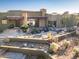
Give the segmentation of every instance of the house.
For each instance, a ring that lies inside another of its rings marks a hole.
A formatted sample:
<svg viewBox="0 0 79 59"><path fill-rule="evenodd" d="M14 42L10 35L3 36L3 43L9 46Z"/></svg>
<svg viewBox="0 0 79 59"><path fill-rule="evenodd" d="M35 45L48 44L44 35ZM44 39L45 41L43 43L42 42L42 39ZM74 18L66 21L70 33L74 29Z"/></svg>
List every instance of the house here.
<svg viewBox="0 0 79 59"><path fill-rule="evenodd" d="M0 20L1 24L0 25L4 24L7 25L5 24L11 25L12 24L17 27L18 26L22 25L23 24L28 24L30 22L35 21L35 25L33 26L40 27L45 27L46 25L47 18L46 14L46 10L44 9L39 10L41 11L26 11L12 10L5 13L6 14L1 13L0 16L1 16ZM4 15L5 15L5 16L4 17Z"/></svg>
<svg viewBox="0 0 79 59"><path fill-rule="evenodd" d="M46 15L46 9L40 9L40 11L27 11L22 14L22 15L24 18L24 22L25 24L31 22L31 21L35 21L35 27L44 27L48 24L45 23L47 23L47 19L48 17Z"/></svg>
<svg viewBox="0 0 79 59"><path fill-rule="evenodd" d="M47 21L49 26L59 27L63 26L61 24L62 15L55 13L51 13L53 14L49 14L45 15L49 18L48 19Z"/></svg>
<svg viewBox="0 0 79 59"><path fill-rule="evenodd" d="M64 15L69 13L65 12L67 13L61 15L56 13L48 14L46 10L47 9L40 9L40 11L30 11L16 10L10 10L7 12L0 13L0 27L4 25L6 28L11 25L12 24L16 27L21 26L23 24L31 24L32 26L39 27L43 27L47 26L51 25L49 26L62 27L63 26L62 17L62 16L66 16ZM71 16L71 18L72 18L72 17ZM7 27L6 26L7 24Z"/></svg>

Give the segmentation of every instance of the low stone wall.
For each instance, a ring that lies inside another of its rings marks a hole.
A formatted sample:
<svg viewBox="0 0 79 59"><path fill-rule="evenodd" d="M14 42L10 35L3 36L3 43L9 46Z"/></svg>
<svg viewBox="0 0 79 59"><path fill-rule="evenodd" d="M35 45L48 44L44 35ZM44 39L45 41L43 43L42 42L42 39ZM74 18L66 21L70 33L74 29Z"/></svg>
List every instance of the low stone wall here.
<svg viewBox="0 0 79 59"><path fill-rule="evenodd" d="M46 43L47 44L48 43L48 39L36 38L9 38L10 40L10 42L15 42L16 41L23 42L21 41L26 42L24 41L29 42L42 43ZM58 41L56 40L60 41L68 37L76 35L76 32L74 31L72 32L59 35L61 34L59 34L55 36L54 35L55 39L54 40Z"/></svg>
<svg viewBox="0 0 79 59"><path fill-rule="evenodd" d="M4 48L9 50L6 51L13 52L17 52L26 54L31 55L35 55L39 56L40 55L45 57L45 59L51 59L51 58L48 54L43 51L39 49L33 48L24 48L20 47L8 46L0 46L0 48Z"/></svg>
<svg viewBox="0 0 79 59"><path fill-rule="evenodd" d="M59 41L60 41L68 37L76 35L76 32L74 30L73 32L67 33L60 35L54 37Z"/></svg>
<svg viewBox="0 0 79 59"><path fill-rule="evenodd" d="M18 41L23 42L21 41L26 42L24 41L29 42L41 43L47 43L47 40L45 40L37 38L27 38L29 39L25 38L9 38L11 42L12 41L13 42Z"/></svg>

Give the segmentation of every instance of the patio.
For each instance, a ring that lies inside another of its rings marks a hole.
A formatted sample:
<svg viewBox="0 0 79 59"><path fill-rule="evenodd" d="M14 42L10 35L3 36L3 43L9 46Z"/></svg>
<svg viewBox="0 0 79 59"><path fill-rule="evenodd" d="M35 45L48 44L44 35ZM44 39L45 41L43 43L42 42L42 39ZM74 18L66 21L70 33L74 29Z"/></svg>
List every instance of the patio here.
<svg viewBox="0 0 79 59"><path fill-rule="evenodd" d="M5 38L12 37L16 37L18 35L22 35L26 34L21 31L19 33L18 30L20 28L15 28L13 29L7 29L2 33L0 34L0 38Z"/></svg>

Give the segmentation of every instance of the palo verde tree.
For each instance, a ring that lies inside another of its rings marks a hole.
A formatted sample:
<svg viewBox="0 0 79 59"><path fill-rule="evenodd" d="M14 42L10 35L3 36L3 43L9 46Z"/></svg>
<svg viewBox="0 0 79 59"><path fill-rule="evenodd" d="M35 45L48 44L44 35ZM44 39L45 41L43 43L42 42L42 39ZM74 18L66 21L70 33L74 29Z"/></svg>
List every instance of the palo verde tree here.
<svg viewBox="0 0 79 59"><path fill-rule="evenodd" d="M62 21L61 19L63 27L71 27L75 25L76 25L75 20L75 15L71 14L67 14L62 16Z"/></svg>

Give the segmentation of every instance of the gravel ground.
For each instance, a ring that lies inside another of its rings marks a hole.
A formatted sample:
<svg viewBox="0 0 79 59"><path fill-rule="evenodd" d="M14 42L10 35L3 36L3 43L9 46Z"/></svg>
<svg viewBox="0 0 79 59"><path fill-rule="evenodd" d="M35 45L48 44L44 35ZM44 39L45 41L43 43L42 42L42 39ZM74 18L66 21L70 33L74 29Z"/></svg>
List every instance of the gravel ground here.
<svg viewBox="0 0 79 59"><path fill-rule="evenodd" d="M53 58L56 59L79 59L79 57L75 58L74 56L73 49L75 46L76 48L76 43L73 41L78 40L79 43L79 39L78 37L68 37L63 40L57 43L61 46L62 44L63 46L63 41L66 40L71 41L71 43L70 47L69 47L65 50L64 51L60 51L59 54L52 55ZM77 47L79 47L79 45L78 43Z"/></svg>

